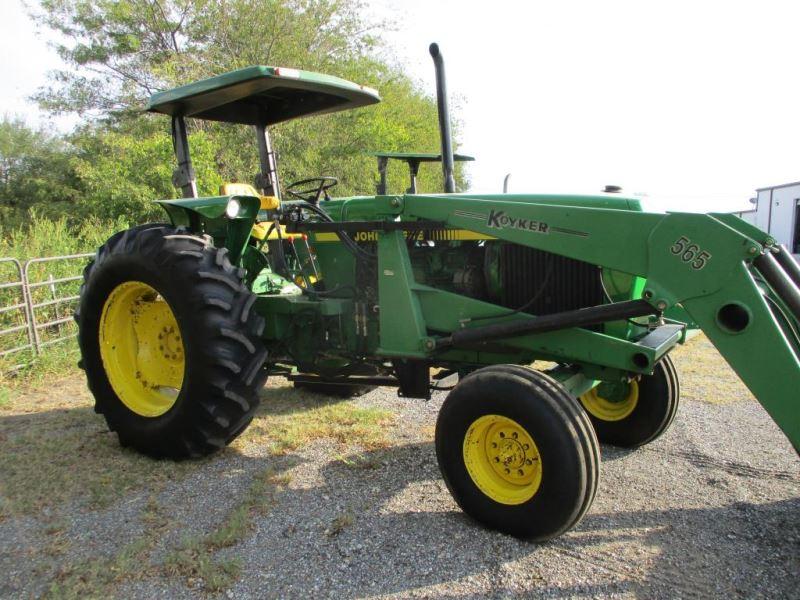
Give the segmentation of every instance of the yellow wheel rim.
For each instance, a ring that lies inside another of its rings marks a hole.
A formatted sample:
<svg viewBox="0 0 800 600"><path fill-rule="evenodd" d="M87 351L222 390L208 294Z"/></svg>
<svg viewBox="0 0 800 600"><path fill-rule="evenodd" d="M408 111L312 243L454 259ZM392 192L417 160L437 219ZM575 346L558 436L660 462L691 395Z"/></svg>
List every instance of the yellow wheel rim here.
<svg viewBox="0 0 800 600"><path fill-rule="evenodd" d="M517 505L526 502L536 494L541 482L542 470L541 457L532 437L525 429L514 420L498 415L484 415L473 422L468 429L463 443L463 456L468 473L475 484L483 493L498 503L509 505Z"/></svg>
<svg viewBox="0 0 800 600"><path fill-rule="evenodd" d="M170 306L155 289L143 282L129 281L116 286L103 306L99 331L99 343L102 362L109 381L115 393L127 408L139 415L146 417L155 417L165 414L174 404L183 383L185 363L183 342L178 324Z"/></svg>
<svg viewBox="0 0 800 600"><path fill-rule="evenodd" d="M622 400L613 400L603 397L598 390L599 386L580 396L581 403L590 414L603 421L619 421L629 416L637 406L639 397L639 389L638 382L634 380L629 383L629 387L627 395Z"/></svg>

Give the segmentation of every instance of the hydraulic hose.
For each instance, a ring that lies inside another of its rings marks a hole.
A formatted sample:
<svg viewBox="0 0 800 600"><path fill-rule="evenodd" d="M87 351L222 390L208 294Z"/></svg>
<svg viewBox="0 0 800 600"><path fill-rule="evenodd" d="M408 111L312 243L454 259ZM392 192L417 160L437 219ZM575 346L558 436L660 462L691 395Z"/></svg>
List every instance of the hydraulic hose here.
<svg viewBox="0 0 800 600"><path fill-rule="evenodd" d="M372 261L377 259L376 255L368 252L361 248L357 244L346 232L340 230L335 232L337 236L353 255L363 260ZM317 215L325 221L331 223L335 222L324 210L319 207L307 202L298 203L299 205Z"/></svg>

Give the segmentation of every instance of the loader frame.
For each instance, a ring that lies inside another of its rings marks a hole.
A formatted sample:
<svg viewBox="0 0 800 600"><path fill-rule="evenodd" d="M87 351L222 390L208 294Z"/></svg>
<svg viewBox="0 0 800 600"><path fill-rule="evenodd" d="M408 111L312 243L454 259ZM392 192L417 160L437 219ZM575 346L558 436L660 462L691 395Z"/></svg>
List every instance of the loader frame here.
<svg viewBox="0 0 800 600"><path fill-rule="evenodd" d="M701 328L797 448L800 443L800 422L796 405L787 400L786 390L800 384L797 332L798 282L782 264L796 265L786 251L776 246L770 236L728 214L653 214L602 207L607 198L529 196L409 195L333 201L327 210L333 216L347 215L350 223L358 220L391 223L398 218L412 230L426 221L453 230L464 230L596 264L606 269L632 274L646 280L641 300L608 304L596 309L622 308L622 314L599 315L594 322L609 322L650 314L657 316L679 304ZM501 357L480 355L489 343L520 351L516 358L552 360L567 366L558 378L577 396L600 380L613 380L625 373L651 373L656 362L684 337L682 328L667 324L631 340L574 326L592 324L579 314L565 315L553 331L536 332L536 322L546 318L520 313L510 315L507 308L419 284L414 279L403 230L377 231L380 320L379 356L418 359L437 364L496 362ZM271 299L261 297L258 304L265 315L271 313ZM489 329L504 326L508 334L489 338ZM463 336L473 330L477 336Z"/></svg>

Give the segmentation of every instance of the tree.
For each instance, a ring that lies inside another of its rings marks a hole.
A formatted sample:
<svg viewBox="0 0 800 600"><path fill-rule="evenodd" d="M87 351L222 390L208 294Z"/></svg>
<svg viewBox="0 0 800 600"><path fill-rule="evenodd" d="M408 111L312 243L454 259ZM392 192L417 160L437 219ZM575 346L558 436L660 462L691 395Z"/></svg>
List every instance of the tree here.
<svg viewBox="0 0 800 600"><path fill-rule="evenodd" d="M28 127L21 119L4 117L0 124L0 221L5 227L16 224L29 209L36 206L42 215L54 215L68 211L78 194L78 181L74 171L74 149L63 140L46 132Z"/></svg>
<svg viewBox="0 0 800 600"><path fill-rule="evenodd" d="M366 22L360 0L40 0L40 10L33 18L59 35L57 50L69 68L52 74L51 85L36 96L43 107L56 112L73 112L95 119L96 125L84 127L71 139L78 151L77 173L86 191L81 203L96 213L117 215L119 211L136 219L150 212L148 200L175 195L169 179L173 165L167 118L141 115L140 110L151 93L252 64L284 65L333 74L380 89L385 103L374 107L292 121L272 128L283 183L316 175L336 175L341 181L337 195L373 193L376 177L374 160L365 153L376 150L437 151L439 146L435 104L401 69L378 57L387 53L376 34L381 24ZM258 167L254 134L249 128L190 120L190 141L202 191L215 194L219 181L252 181ZM441 178L437 169L424 169L420 177L420 190L440 191ZM401 190L407 185L405 172L399 166L390 172L390 189ZM459 169L456 179L463 188L464 180Z"/></svg>

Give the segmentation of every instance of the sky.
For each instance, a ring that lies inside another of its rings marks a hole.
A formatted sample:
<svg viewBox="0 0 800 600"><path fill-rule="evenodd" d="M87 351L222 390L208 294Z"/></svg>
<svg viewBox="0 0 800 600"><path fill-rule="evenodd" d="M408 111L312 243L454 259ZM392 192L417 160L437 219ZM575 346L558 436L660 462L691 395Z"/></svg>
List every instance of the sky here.
<svg viewBox="0 0 800 600"><path fill-rule="evenodd" d="M750 1L575 1L371 0L368 7L372 17L393 21L393 27L379 31L404 69L433 94L434 80L428 44L438 42L445 58L451 103L460 125L460 150L477 158L468 168L472 192L501 192L504 175L511 172L510 189L514 192L597 192L607 184L620 185L625 192L643 194L649 208L693 211L746 210L756 188L800 180L800 46L798 40L800 1ZM59 67L59 59L36 34L18 0L0 0L4 36L0 40L0 76L5 83L0 92L0 112L23 115L31 123L50 123L25 98L46 81L46 70Z"/></svg>

